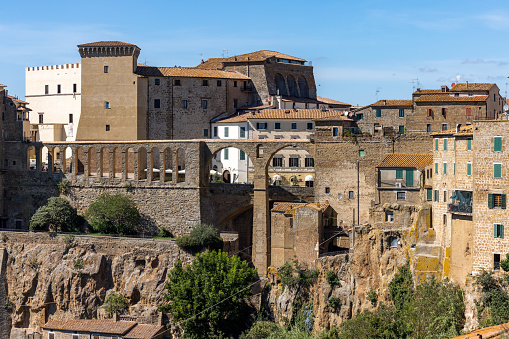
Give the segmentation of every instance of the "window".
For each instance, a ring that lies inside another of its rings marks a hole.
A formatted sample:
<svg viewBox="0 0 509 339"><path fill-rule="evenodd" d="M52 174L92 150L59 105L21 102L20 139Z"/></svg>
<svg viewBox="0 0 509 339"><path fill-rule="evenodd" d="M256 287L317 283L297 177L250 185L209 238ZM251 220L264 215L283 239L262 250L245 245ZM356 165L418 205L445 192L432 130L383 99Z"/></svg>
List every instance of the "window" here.
<svg viewBox="0 0 509 339"><path fill-rule="evenodd" d="M431 117L433 112L432 113L432 109L431 108L427 108L426 113L427 111L427 117Z"/></svg>
<svg viewBox="0 0 509 339"><path fill-rule="evenodd" d="M466 115L469 116L471 115L471 107L467 107L466 110Z"/></svg>
<svg viewBox="0 0 509 339"><path fill-rule="evenodd" d="M79 339L79 334L72 334L72 339Z"/></svg>
<svg viewBox="0 0 509 339"><path fill-rule="evenodd" d="M404 109L399 109L399 117L404 117L405 116L404 111Z"/></svg>
<svg viewBox="0 0 509 339"><path fill-rule="evenodd" d="M499 269L500 267L500 254L496 254L495 252L494 257L494 269Z"/></svg>
<svg viewBox="0 0 509 339"><path fill-rule="evenodd" d="M208 100L202 100L202 109L207 109L207 103L208 105L207 101Z"/></svg>
<svg viewBox="0 0 509 339"><path fill-rule="evenodd" d="M444 226L447 225L447 214L444 213L443 216L443 224Z"/></svg>
<svg viewBox="0 0 509 339"><path fill-rule="evenodd" d="M405 126L401 125L400 125L398 129L399 134L405 134Z"/></svg>
<svg viewBox="0 0 509 339"><path fill-rule="evenodd" d="M160 99L154 99L154 108L160 108Z"/></svg>
<svg viewBox="0 0 509 339"><path fill-rule="evenodd" d="M396 179L403 179L403 170L396 170Z"/></svg>
<svg viewBox="0 0 509 339"><path fill-rule="evenodd" d="M160 85L160 79L154 79L154 85Z"/></svg>
<svg viewBox="0 0 509 339"><path fill-rule="evenodd" d="M438 190L434 190L434 200L435 202L439 202L439 195Z"/></svg>
<svg viewBox="0 0 509 339"><path fill-rule="evenodd" d="M488 208L493 209L493 208L497 208L506 209L506 194L495 194L489 193L488 196Z"/></svg>
<svg viewBox="0 0 509 339"><path fill-rule="evenodd" d="M494 237L497 238L503 238L503 225L499 223L495 223L494 226Z"/></svg>
<svg viewBox="0 0 509 339"><path fill-rule="evenodd" d="M447 192L445 189L443 192L443 202L447 202Z"/></svg>
<svg viewBox="0 0 509 339"><path fill-rule="evenodd" d="M362 120L363 118L363 114L361 113L362 114L358 114L356 115L357 119L358 120Z"/></svg>
<svg viewBox="0 0 509 339"><path fill-rule="evenodd" d="M445 116L447 115L447 108L442 108L442 115Z"/></svg>
<svg viewBox="0 0 509 339"><path fill-rule="evenodd" d="M204 137L208 137L208 134L209 130L208 129L204 129L203 131L203 135Z"/></svg>
<svg viewBox="0 0 509 339"><path fill-rule="evenodd" d="M223 150L223 158L224 160L228 160L229 158L229 149L227 148Z"/></svg>
<svg viewBox="0 0 509 339"><path fill-rule="evenodd" d="M233 104L234 108L237 108L238 106L238 100L236 99L234 99Z"/></svg>
<svg viewBox="0 0 509 339"><path fill-rule="evenodd" d="M376 117L381 117L381 109L377 108L379 109L376 109Z"/></svg>
<svg viewBox="0 0 509 339"><path fill-rule="evenodd" d="M229 127L224 127L224 137L229 137Z"/></svg>
<svg viewBox="0 0 509 339"><path fill-rule="evenodd" d="M59 83L57 86L57 93L60 94L61 92L61 86Z"/></svg>
<svg viewBox="0 0 509 339"><path fill-rule="evenodd" d="M438 151L438 144L439 142L437 138L435 140L435 151Z"/></svg>
<svg viewBox="0 0 509 339"><path fill-rule="evenodd" d="M246 136L246 128L244 127L240 127L240 131L239 134L240 138L245 138Z"/></svg>
<svg viewBox="0 0 509 339"><path fill-rule="evenodd" d="M314 158L305 158L305 167L314 167Z"/></svg>
<svg viewBox="0 0 509 339"><path fill-rule="evenodd" d="M41 113L39 113L39 124L43 124L43 114Z"/></svg>
<svg viewBox="0 0 509 339"><path fill-rule="evenodd" d="M182 107L183 109L187 109L188 107L188 100L182 100Z"/></svg>
<svg viewBox="0 0 509 339"><path fill-rule="evenodd" d="M281 123L279 122L275 122L274 127L276 130L280 130L281 128Z"/></svg>
<svg viewBox="0 0 509 339"><path fill-rule="evenodd" d="M202 86L208 86L208 80L202 80Z"/></svg>
<svg viewBox="0 0 509 339"><path fill-rule="evenodd" d="M427 132L431 132L431 124L427 124L426 130Z"/></svg>
<svg viewBox="0 0 509 339"><path fill-rule="evenodd" d="M469 150L471 150L472 139L467 139L467 150L471 151Z"/></svg>
<svg viewBox="0 0 509 339"><path fill-rule="evenodd" d="M398 241L397 237L389 237L389 246L392 248L397 248L398 246Z"/></svg>
<svg viewBox="0 0 509 339"><path fill-rule="evenodd" d="M447 151L447 139L444 139L444 142L443 147L444 151Z"/></svg>
<svg viewBox="0 0 509 339"><path fill-rule="evenodd" d="M48 339L55 339L55 333L53 332L49 332L48 335Z"/></svg>
<svg viewBox="0 0 509 339"><path fill-rule="evenodd" d="M69 123L73 123L73 114L69 114Z"/></svg>
<svg viewBox="0 0 509 339"><path fill-rule="evenodd" d="M443 165L443 175L447 175L447 162L444 162Z"/></svg>
<svg viewBox="0 0 509 339"><path fill-rule="evenodd" d="M350 199L354 199L354 191L349 191L348 199L349 198Z"/></svg>
<svg viewBox="0 0 509 339"><path fill-rule="evenodd" d="M240 160L246 160L246 156L244 151L240 150Z"/></svg>
<svg viewBox="0 0 509 339"><path fill-rule="evenodd" d="M502 137L494 137L494 152L501 152L502 150Z"/></svg>
<svg viewBox="0 0 509 339"><path fill-rule="evenodd" d="M438 174L438 162L435 162L435 174Z"/></svg>
<svg viewBox="0 0 509 339"><path fill-rule="evenodd" d="M385 214L385 222L393 222L394 220L394 218L393 211L387 211Z"/></svg>
<svg viewBox="0 0 509 339"><path fill-rule="evenodd" d="M296 130L297 128L297 123L291 123L291 128L292 130Z"/></svg>
<svg viewBox="0 0 509 339"><path fill-rule="evenodd" d="M442 126L442 131L446 131L447 129L447 123L443 123Z"/></svg>
<svg viewBox="0 0 509 339"><path fill-rule="evenodd" d="M110 125L106 125L106 131L110 131Z"/></svg>
<svg viewBox="0 0 509 339"><path fill-rule="evenodd" d="M49 85L45 85L45 94L49 94Z"/></svg>
<svg viewBox="0 0 509 339"><path fill-rule="evenodd" d="M290 157L289 160L289 167L298 167L299 165L299 159L296 157Z"/></svg>
<svg viewBox="0 0 509 339"><path fill-rule="evenodd" d="M338 135L338 129L337 127L333 127L332 132L333 137L337 137Z"/></svg>
<svg viewBox="0 0 509 339"><path fill-rule="evenodd" d="M104 66L104 73L109 73L109 66Z"/></svg>
<svg viewBox="0 0 509 339"><path fill-rule="evenodd" d="M341 200L342 198L342 194L340 193L338 193L338 200Z"/></svg>
<svg viewBox="0 0 509 339"><path fill-rule="evenodd" d="M217 80L217 87L221 87L222 85L222 81L221 80Z"/></svg>
<svg viewBox="0 0 509 339"><path fill-rule="evenodd" d="M406 199L406 192L397 192L397 200L401 200L401 201Z"/></svg>
<svg viewBox="0 0 509 339"><path fill-rule="evenodd" d="M470 176L472 175L472 164L473 163L469 162L467 164L467 175Z"/></svg>
<svg viewBox="0 0 509 339"><path fill-rule="evenodd" d="M432 189L426 189L426 199L427 201L431 201L432 199Z"/></svg>
<svg viewBox="0 0 509 339"><path fill-rule="evenodd" d="M312 130L313 128L313 123L307 123L307 130Z"/></svg>
<svg viewBox="0 0 509 339"><path fill-rule="evenodd" d="M283 158L279 157L274 157L273 160L273 167L282 167L283 162Z"/></svg>
<svg viewBox="0 0 509 339"><path fill-rule="evenodd" d="M234 81L233 83L233 87L237 87L238 85L237 86L237 81Z"/></svg>
<svg viewBox="0 0 509 339"><path fill-rule="evenodd" d="M363 150L359 150L359 157L364 157L365 155L365 151Z"/></svg>
<svg viewBox="0 0 509 339"><path fill-rule="evenodd" d="M216 126L213 127L214 137L217 137L218 133L218 127Z"/></svg>
<svg viewBox="0 0 509 339"><path fill-rule="evenodd" d="M325 194L329 194L330 192L330 187L325 187Z"/></svg>
<svg viewBox="0 0 509 339"><path fill-rule="evenodd" d="M494 166L494 178L502 178L502 174L501 172L502 168L502 164L498 163L495 163Z"/></svg>
<svg viewBox="0 0 509 339"><path fill-rule="evenodd" d="M105 101L105 107L106 109L110 109L111 107L110 106L110 102L109 101Z"/></svg>
<svg viewBox="0 0 509 339"><path fill-rule="evenodd" d="M181 80L179 79L175 79L174 82L174 86L181 86Z"/></svg>
<svg viewBox="0 0 509 339"><path fill-rule="evenodd" d="M406 177L405 179L407 188L408 187L413 187L414 185L414 171L412 170L407 170L406 173Z"/></svg>
<svg viewBox="0 0 509 339"><path fill-rule="evenodd" d="M76 93L77 91L77 84L73 84L73 93Z"/></svg>
<svg viewBox="0 0 509 339"><path fill-rule="evenodd" d="M265 122L258 122L256 125L258 130L266 130L267 128L267 123Z"/></svg>

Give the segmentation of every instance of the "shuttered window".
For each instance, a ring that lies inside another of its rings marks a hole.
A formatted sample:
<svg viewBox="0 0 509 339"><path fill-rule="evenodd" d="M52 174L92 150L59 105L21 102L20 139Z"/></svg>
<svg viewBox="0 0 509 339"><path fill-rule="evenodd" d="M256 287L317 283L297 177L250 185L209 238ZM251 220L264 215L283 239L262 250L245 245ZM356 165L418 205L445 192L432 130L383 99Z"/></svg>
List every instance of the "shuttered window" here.
<svg viewBox="0 0 509 339"><path fill-rule="evenodd" d="M381 117L381 109L376 109L376 117Z"/></svg>
<svg viewBox="0 0 509 339"><path fill-rule="evenodd" d="M502 178L501 168L501 164L494 164L494 178Z"/></svg>
<svg viewBox="0 0 509 339"><path fill-rule="evenodd" d="M438 162L435 162L435 174L438 174Z"/></svg>
<svg viewBox="0 0 509 339"><path fill-rule="evenodd" d="M399 117L404 117L405 116L404 113L404 109L399 109Z"/></svg>
<svg viewBox="0 0 509 339"><path fill-rule="evenodd" d="M406 173L406 186L409 187L413 187L414 183L414 175L413 170L407 170Z"/></svg>
<svg viewBox="0 0 509 339"><path fill-rule="evenodd" d="M403 170L396 170L396 179L403 179Z"/></svg>
<svg viewBox="0 0 509 339"><path fill-rule="evenodd" d="M471 115L471 107L467 107L466 110L466 115L469 116Z"/></svg>
<svg viewBox="0 0 509 339"><path fill-rule="evenodd" d="M438 151L438 139L435 139L435 151Z"/></svg>
<svg viewBox="0 0 509 339"><path fill-rule="evenodd" d="M447 151L447 139L444 139L444 151Z"/></svg>
<svg viewBox="0 0 509 339"><path fill-rule="evenodd" d="M488 196L488 208L493 209L493 208L497 208L506 209L506 194L495 194L489 193Z"/></svg>
<svg viewBox="0 0 509 339"><path fill-rule="evenodd" d="M467 150L471 150L471 146L472 140L471 139L467 139Z"/></svg>
<svg viewBox="0 0 509 339"><path fill-rule="evenodd" d="M469 176L473 175L471 173L471 168L472 164L471 163L467 163L467 175Z"/></svg>
<svg viewBox="0 0 509 339"><path fill-rule="evenodd" d="M494 137L494 151L497 152L501 152L502 150L502 137Z"/></svg>
<svg viewBox="0 0 509 339"><path fill-rule="evenodd" d="M502 224L497 223L495 224L494 225L494 237L497 238L503 238L504 228Z"/></svg>
<svg viewBox="0 0 509 339"><path fill-rule="evenodd" d="M443 164L443 174L446 175L447 175L447 164L445 161Z"/></svg>
<svg viewBox="0 0 509 339"><path fill-rule="evenodd" d="M427 189L426 192L427 201L431 201L432 199L432 189Z"/></svg>

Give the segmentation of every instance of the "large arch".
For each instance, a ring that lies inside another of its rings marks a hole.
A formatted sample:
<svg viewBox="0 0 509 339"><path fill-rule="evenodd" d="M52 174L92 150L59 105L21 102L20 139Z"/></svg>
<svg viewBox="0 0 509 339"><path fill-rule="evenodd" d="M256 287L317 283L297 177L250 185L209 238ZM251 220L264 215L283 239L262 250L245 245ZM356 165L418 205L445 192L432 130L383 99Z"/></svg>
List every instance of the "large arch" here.
<svg viewBox="0 0 509 339"><path fill-rule="evenodd" d="M251 160L252 152L247 149L249 148L238 147L239 145L232 143L226 143L219 145L209 145L212 146L218 146L210 149L211 153L206 160L204 170L205 178L204 182L208 185L212 181L221 181L225 182L223 175L225 171L229 171L230 175L230 183L247 183L252 181L248 173ZM227 162L223 160L226 153L232 160ZM228 163L235 163L235 158L238 160L234 166ZM228 164L225 167L224 164Z"/></svg>
<svg viewBox="0 0 509 339"><path fill-rule="evenodd" d="M285 78L279 73L278 72L275 76L276 91L276 95L277 94L284 96L287 96L288 94Z"/></svg>
<svg viewBox="0 0 509 339"><path fill-rule="evenodd" d="M309 98L309 88L307 80L302 76L301 75L298 79L298 84L300 92L300 96L304 98Z"/></svg>
<svg viewBox="0 0 509 339"><path fill-rule="evenodd" d="M297 84L294 77L292 75L288 75L287 78L287 82L290 96L297 97L299 96L299 93L297 88Z"/></svg>

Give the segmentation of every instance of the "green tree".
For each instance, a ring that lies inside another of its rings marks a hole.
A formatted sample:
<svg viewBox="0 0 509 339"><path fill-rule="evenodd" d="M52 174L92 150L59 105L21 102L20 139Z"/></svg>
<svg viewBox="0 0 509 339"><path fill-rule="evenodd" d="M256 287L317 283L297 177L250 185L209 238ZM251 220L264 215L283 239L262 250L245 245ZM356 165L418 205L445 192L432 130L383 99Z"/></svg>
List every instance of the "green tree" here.
<svg viewBox="0 0 509 339"><path fill-rule="evenodd" d="M238 335L243 328L249 309L246 299L251 296L252 282L257 274L255 268L250 268L247 262L242 260L237 256L228 257L227 253L212 251L208 251L196 256L191 264L184 267L181 261L175 264L173 269L169 272L165 288L166 292L163 296L165 302L159 309L170 312L174 322L181 322L186 338L202 338L226 335Z"/></svg>
<svg viewBox="0 0 509 339"><path fill-rule="evenodd" d="M112 292L107 296L103 305L102 305L105 309L107 313L111 314L116 313L123 313L128 308L129 304L128 300L123 296L119 294Z"/></svg>
<svg viewBox="0 0 509 339"><path fill-rule="evenodd" d="M211 250L217 250L222 249L223 244L223 240L217 236L217 230L213 225L201 224L202 223L194 225L190 233L181 237L176 240L177 245L183 249L190 252L195 253L200 251L205 248Z"/></svg>
<svg viewBox="0 0 509 339"><path fill-rule="evenodd" d="M505 291L502 284L504 283L503 279L497 279L493 276L493 272L482 270L480 274L476 278L476 284L481 287L481 299L476 301L478 309L478 316L480 325L483 327L491 326L504 323L509 322L509 296ZM506 281L509 276L506 275Z"/></svg>
<svg viewBox="0 0 509 339"><path fill-rule="evenodd" d="M382 338L388 339L391 338L395 339L404 338L408 336L395 308L392 306L381 305L376 311L365 311L358 314L352 319L342 323L339 333L330 334L328 338L355 339Z"/></svg>
<svg viewBox="0 0 509 339"><path fill-rule="evenodd" d="M397 310L402 310L405 303L412 299L414 291L414 287L412 275L410 270L409 259L406 264L398 268L398 272L390 283L389 288L393 303Z"/></svg>
<svg viewBox="0 0 509 339"><path fill-rule="evenodd" d="M77 214L76 209L72 207L68 201L59 197L52 197L48 199L47 204L39 208L30 220L30 231L43 230L67 232L79 232L82 220Z"/></svg>
<svg viewBox="0 0 509 339"><path fill-rule="evenodd" d="M140 215L134 201L129 197L118 193L113 195L108 193L102 193L95 202L91 204L85 215L86 219L94 231L97 232L107 234L116 234L127 235L136 233L135 229L139 225Z"/></svg>

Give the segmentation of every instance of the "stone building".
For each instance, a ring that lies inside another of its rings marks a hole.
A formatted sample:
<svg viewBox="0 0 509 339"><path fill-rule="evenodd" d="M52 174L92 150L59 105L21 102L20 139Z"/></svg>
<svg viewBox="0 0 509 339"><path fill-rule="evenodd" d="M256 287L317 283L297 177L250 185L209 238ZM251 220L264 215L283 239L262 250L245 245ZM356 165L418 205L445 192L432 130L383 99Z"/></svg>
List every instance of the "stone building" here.
<svg viewBox="0 0 509 339"><path fill-rule="evenodd" d="M357 124L362 132L366 132L373 135L382 133L382 131L385 127L387 134L403 134L406 132L408 116L414 113L412 100L392 100L382 99L370 105L359 108L354 111Z"/></svg>

